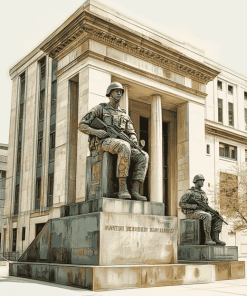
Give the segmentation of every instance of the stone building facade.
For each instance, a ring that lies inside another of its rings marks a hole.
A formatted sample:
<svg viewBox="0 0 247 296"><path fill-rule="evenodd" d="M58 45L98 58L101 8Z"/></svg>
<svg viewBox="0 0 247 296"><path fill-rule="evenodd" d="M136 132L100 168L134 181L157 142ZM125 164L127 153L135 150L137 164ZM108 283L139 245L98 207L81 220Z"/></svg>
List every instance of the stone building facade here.
<svg viewBox="0 0 247 296"><path fill-rule="evenodd" d="M60 207L65 204L83 201L85 197L85 184L86 158L89 154L87 136L77 130L79 120L95 105L109 100L105 97L107 86L112 82L117 81L122 83L125 89L124 99L122 105L132 117L139 139L146 139L146 150L150 155L150 167L142 190L151 202L165 202L165 215L183 217L178 205L181 195L191 186L194 175L200 172L206 176L206 184L214 185L214 178L220 168L234 161L244 161L245 150L247 146L244 113L244 95L247 90L247 78L206 58L204 52L189 45L177 41L141 24L94 0L85 2L71 17L36 48L9 71L13 84L12 90L6 201L3 229L6 233L4 244L5 250L23 252L48 220L60 216ZM219 156L219 143L237 146L239 160L229 160ZM218 98L222 98L223 110L223 123L218 123ZM228 116L230 107L233 111L235 120L233 126L229 126ZM227 92L228 85L233 86L233 95ZM222 91L217 88L218 79L222 82ZM211 152L207 154L208 144Z"/></svg>
<svg viewBox="0 0 247 296"><path fill-rule="evenodd" d="M4 233L2 232L3 226L2 228L4 213L5 198L6 180L7 163L8 157L8 146L9 145L0 143L0 255L3 251L3 246L2 241L3 243L4 237L3 239Z"/></svg>

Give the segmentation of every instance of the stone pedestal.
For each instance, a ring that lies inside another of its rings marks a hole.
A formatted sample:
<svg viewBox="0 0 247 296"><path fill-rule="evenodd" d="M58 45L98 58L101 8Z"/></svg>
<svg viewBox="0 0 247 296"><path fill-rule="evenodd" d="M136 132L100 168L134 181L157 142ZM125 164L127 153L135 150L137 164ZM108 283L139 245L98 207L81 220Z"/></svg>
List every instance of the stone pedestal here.
<svg viewBox="0 0 247 296"><path fill-rule="evenodd" d="M150 203L146 202L137 201L106 199L108 198L82 202L76 211L75 205L70 205L69 212L73 210L77 215L64 217L48 221L42 231L36 238L19 260L21 262L45 262L49 263L94 265L139 264L168 264L177 263L177 221L176 217L167 217L160 215L163 208L161 204ZM94 202L94 207L90 207L89 202ZM88 212L80 215L78 211ZM156 212L156 215L152 214L152 210ZM94 208L98 212L93 212ZM150 213L145 215L142 213Z"/></svg>
<svg viewBox="0 0 247 296"><path fill-rule="evenodd" d="M221 246L193 245L195 246L191 245L190 246L186 245L179 245L178 248L178 259L180 260L191 261L233 261L238 260L238 247L232 246Z"/></svg>
<svg viewBox="0 0 247 296"><path fill-rule="evenodd" d="M205 235L203 227L203 221L198 219L181 219L180 222L180 244L178 247L178 260L182 260L187 262L192 261L192 262L199 261L197 262L206 261L227 261L238 260L238 247L232 246L228 246L212 245L214 246L205 245Z"/></svg>

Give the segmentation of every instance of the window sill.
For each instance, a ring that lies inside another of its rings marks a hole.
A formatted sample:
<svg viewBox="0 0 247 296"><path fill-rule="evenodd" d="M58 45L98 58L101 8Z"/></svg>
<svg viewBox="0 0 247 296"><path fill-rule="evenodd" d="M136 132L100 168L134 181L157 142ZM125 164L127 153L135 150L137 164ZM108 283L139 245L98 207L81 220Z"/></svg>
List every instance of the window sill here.
<svg viewBox="0 0 247 296"><path fill-rule="evenodd" d="M230 162L235 163L238 161L236 160L224 157L219 156L219 160L227 161Z"/></svg>
<svg viewBox="0 0 247 296"><path fill-rule="evenodd" d="M211 154L206 154L206 156L211 156Z"/></svg>

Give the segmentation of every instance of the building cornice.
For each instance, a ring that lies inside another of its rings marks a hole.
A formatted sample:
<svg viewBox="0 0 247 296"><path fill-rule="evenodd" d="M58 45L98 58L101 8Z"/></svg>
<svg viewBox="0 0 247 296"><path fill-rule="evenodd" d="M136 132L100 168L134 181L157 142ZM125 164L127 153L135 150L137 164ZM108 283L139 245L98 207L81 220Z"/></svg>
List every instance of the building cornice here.
<svg viewBox="0 0 247 296"><path fill-rule="evenodd" d="M214 122L207 120L205 122L205 133L211 135L224 138L233 141L235 141L244 145L247 145L247 133L241 131L235 130L232 128L224 126L218 126L218 124Z"/></svg>
<svg viewBox="0 0 247 296"><path fill-rule="evenodd" d="M59 60L63 58L67 54L78 45L78 40L89 38L105 44L157 65L199 82L205 84L214 79L219 73L219 72L209 67L202 63L190 58L179 52L169 47L167 47L152 39L111 23L100 18L88 11L84 11L69 23L45 42L40 48L44 52L54 59Z"/></svg>
<svg viewBox="0 0 247 296"><path fill-rule="evenodd" d="M81 61L86 59L87 58L93 58L99 60L104 61L115 66L119 66L123 69L128 70L134 73L144 76L148 78L162 83L168 85L177 89L180 89L201 98L205 99L207 95L206 93L200 91L186 86L182 84L180 84L169 79L155 75L144 70L139 69L116 60L94 52L89 50L86 50L86 51L64 67L60 70L56 74L58 78L74 66Z"/></svg>

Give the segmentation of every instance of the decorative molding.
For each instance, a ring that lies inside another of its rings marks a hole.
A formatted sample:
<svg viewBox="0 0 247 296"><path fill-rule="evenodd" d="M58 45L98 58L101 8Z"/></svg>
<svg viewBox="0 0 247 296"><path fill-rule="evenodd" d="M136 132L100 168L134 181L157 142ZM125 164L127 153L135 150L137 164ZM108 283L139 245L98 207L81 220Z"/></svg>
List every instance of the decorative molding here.
<svg viewBox="0 0 247 296"><path fill-rule="evenodd" d="M87 59L85 58L91 57L95 59L106 61L108 63L118 67L121 66L122 69L125 69L137 74L162 83L177 88L175 89L180 89L189 93L205 99L207 95L206 93L200 91L186 86L173 81L168 79L148 72L134 67L123 63L116 60L94 52L87 50L84 53L77 57L77 58L60 70L56 74L58 78L64 73L81 61Z"/></svg>
<svg viewBox="0 0 247 296"><path fill-rule="evenodd" d="M190 78L204 84L214 79L219 73L219 72L209 67L202 63L192 59L177 51L163 45L156 41L144 36L140 36L132 31L131 32L126 29L101 19L88 11L84 11L59 32L55 32L51 38L39 48L56 60L59 60L78 45L82 40L91 39L95 40L125 52L169 70Z"/></svg>
<svg viewBox="0 0 247 296"><path fill-rule="evenodd" d="M242 134L243 135L236 133L238 132L229 131L228 129L217 127L219 126L212 125L205 123L205 133L211 135L224 138L233 141L235 141L242 144L247 145L247 133L246 136Z"/></svg>

